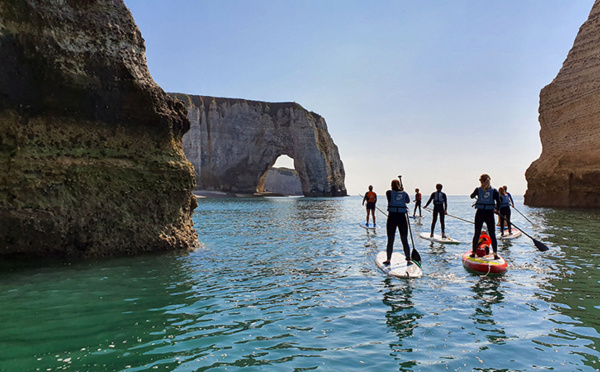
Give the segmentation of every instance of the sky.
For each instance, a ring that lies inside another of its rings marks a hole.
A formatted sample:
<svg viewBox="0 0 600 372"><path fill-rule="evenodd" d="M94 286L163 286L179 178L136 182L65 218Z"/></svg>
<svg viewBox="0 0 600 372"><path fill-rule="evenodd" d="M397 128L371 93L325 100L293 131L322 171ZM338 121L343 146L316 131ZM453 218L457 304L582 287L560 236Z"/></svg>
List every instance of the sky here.
<svg viewBox="0 0 600 372"><path fill-rule="evenodd" d="M527 187L525 171L541 154L538 115L540 90L554 79L572 46L580 26L586 21L594 0L515 0L493 1L469 0L427 0L362 1L344 0L124 0L144 36L149 70L157 84L169 92L274 102L295 102L325 118L330 133L339 150L346 174L345 184L349 195L363 194L371 184L379 195L389 189L391 180L401 174L406 190L411 191L418 187L425 196L433 192L437 183L443 183L443 191L450 195L468 195L477 187L480 173L490 174L494 188L505 184L513 195L523 195Z"/></svg>

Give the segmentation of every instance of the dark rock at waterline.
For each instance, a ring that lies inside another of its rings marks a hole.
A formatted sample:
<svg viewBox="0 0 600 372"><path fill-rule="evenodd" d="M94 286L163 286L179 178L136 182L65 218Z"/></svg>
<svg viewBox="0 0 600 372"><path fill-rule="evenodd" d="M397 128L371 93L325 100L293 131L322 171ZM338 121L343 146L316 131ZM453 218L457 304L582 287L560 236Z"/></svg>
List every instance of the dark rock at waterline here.
<svg viewBox="0 0 600 372"><path fill-rule="evenodd" d="M184 106L167 96L152 79L146 65L144 41L131 15L122 0L0 0L0 257L84 257L122 255L191 248L198 244L191 217L196 201L192 194L195 184L193 167L184 157L180 138L190 128Z"/></svg>

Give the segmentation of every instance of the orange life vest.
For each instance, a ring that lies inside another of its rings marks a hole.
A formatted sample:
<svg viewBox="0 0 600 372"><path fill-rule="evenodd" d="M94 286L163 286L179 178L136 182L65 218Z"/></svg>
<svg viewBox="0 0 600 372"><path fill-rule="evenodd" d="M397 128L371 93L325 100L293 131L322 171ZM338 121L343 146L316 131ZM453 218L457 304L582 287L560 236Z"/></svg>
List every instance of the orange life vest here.
<svg viewBox="0 0 600 372"><path fill-rule="evenodd" d="M376 200L376 193L371 191L369 191L366 196L367 200L367 202L375 202Z"/></svg>

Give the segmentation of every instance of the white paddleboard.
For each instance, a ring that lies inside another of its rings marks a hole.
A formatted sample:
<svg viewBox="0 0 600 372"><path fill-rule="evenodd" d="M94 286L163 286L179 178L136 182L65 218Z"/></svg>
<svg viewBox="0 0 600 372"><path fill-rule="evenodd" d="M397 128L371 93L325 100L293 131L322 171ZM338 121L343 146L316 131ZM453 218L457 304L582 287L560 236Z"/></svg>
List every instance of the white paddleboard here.
<svg viewBox="0 0 600 372"><path fill-rule="evenodd" d="M374 223L369 223L367 226L366 222L361 222L360 225L362 227L369 230L370 229L374 230L378 228L379 226L372 224Z"/></svg>
<svg viewBox="0 0 600 372"><path fill-rule="evenodd" d="M429 233L422 233L421 232L420 237L426 240L432 241L437 243L450 244L460 244L461 242L459 241L446 236L446 238L442 238L441 235L436 234L432 237L431 238Z"/></svg>
<svg viewBox="0 0 600 372"><path fill-rule="evenodd" d="M387 253L384 251L382 251L377 254L375 261L377 266L385 273L390 276L393 276L399 278L419 278L423 275L421 268L415 263L407 266L406 259L403 252L393 252L392 255L391 261L389 265L384 265L383 263L387 258Z"/></svg>
<svg viewBox="0 0 600 372"><path fill-rule="evenodd" d="M511 234L508 233L508 229L506 227L504 230L504 234L502 237L501 233L497 233L496 237L498 238L496 239L502 239L504 240L509 239L513 239L517 238L522 235L522 232L516 228L514 227L512 227L511 232Z"/></svg>

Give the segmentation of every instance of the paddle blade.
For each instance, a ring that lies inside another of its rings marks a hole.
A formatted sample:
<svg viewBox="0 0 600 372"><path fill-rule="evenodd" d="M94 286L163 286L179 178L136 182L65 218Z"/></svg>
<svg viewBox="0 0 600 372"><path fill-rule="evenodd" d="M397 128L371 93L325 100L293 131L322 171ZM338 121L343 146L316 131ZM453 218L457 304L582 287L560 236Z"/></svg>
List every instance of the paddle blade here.
<svg viewBox="0 0 600 372"><path fill-rule="evenodd" d="M534 243L534 244L538 249L538 250L543 252L549 250L549 249L546 245L539 241L535 239L532 239Z"/></svg>
<svg viewBox="0 0 600 372"><path fill-rule="evenodd" d="M412 261L414 261L420 264L421 262L421 257L417 250L413 248L411 255L411 256Z"/></svg>

